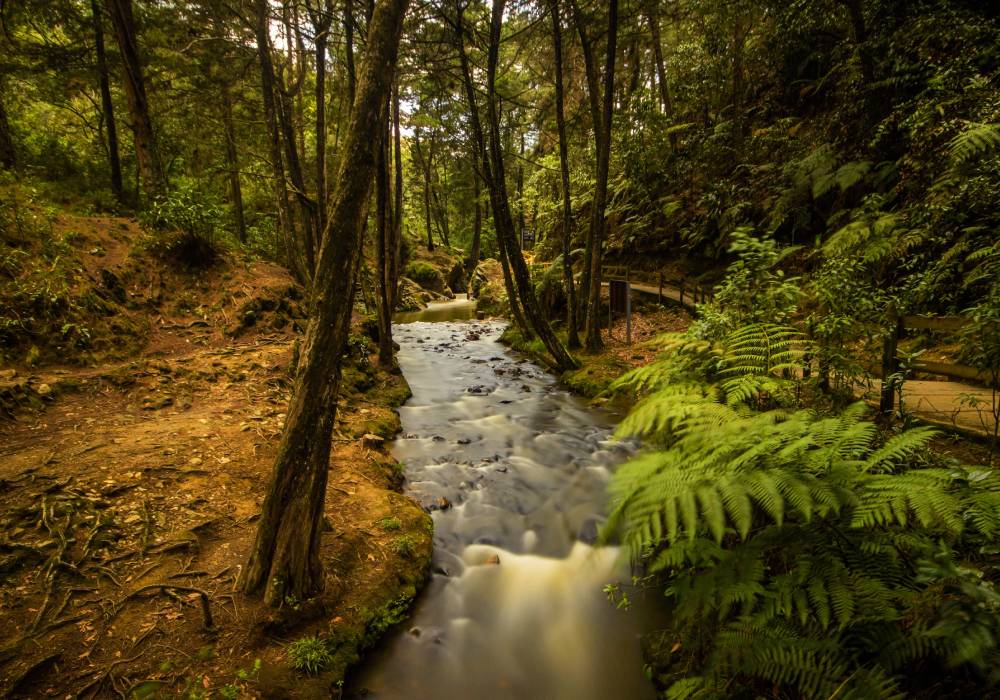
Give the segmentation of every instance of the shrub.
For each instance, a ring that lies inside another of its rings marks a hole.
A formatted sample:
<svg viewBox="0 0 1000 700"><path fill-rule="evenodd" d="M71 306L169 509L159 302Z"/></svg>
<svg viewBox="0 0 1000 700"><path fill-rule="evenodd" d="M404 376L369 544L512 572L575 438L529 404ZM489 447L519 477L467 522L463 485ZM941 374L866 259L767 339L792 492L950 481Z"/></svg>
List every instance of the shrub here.
<svg viewBox="0 0 1000 700"><path fill-rule="evenodd" d="M215 200L208 196L192 182L184 182L168 193L157 197L141 215L141 224L153 235L152 248L165 257L171 258L188 267L208 267L215 263L218 257L218 233L221 227L223 210Z"/></svg>
<svg viewBox="0 0 1000 700"><path fill-rule="evenodd" d="M293 668L311 674L317 674L324 670L333 658L326 643L318 637L303 637L291 643L287 648L286 653Z"/></svg>

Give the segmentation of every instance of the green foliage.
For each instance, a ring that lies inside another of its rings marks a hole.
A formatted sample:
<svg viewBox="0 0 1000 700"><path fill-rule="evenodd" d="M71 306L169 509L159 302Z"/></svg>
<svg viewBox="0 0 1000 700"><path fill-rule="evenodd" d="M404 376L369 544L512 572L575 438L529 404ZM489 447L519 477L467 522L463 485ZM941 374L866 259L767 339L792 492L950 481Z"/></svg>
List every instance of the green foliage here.
<svg viewBox="0 0 1000 700"><path fill-rule="evenodd" d="M716 287L714 300L699 307L698 334L715 341L742 325L758 322L784 323L788 320L797 307L800 291L797 278L786 278L784 271L777 267L779 262L793 253L795 248L781 248L773 238L755 236L752 227L739 227L731 234L729 251L738 257L728 268L724 280Z"/></svg>
<svg viewBox="0 0 1000 700"><path fill-rule="evenodd" d="M332 660L332 654L326 642L318 637L304 637L289 644L286 650L286 654L292 667L300 671L313 675L322 672Z"/></svg>
<svg viewBox="0 0 1000 700"><path fill-rule="evenodd" d="M395 517L381 518L377 523L378 527L385 531L396 531L402 528L402 523L400 519Z"/></svg>
<svg viewBox="0 0 1000 700"><path fill-rule="evenodd" d="M390 550L397 555L406 558L412 558L416 555L418 544L415 538L410 535L401 535L390 542Z"/></svg>
<svg viewBox="0 0 1000 700"><path fill-rule="evenodd" d="M935 431L920 427L885 439L865 417L866 407L858 403L833 416L782 407L754 410L757 401L732 385L733 377L765 379L796 362L798 336L789 330L759 325L738 330L717 350L673 337L668 355L620 380L622 386L641 391L641 400L620 426L617 435L642 437L651 448L621 467L611 483L612 509L605 536L618 534L631 553L662 586L670 608L670 626L662 632L675 650L658 657L658 678L670 697L731 697L742 687L776 688L808 698L899 696L908 685L899 672L919 662L940 669L940 675L979 673L990 683L1000 681L996 630L1000 627L1000 595L968 556L983 546L994 548L1000 537L1000 477L992 471L943 462L925 450ZM706 356L719 358L714 384L705 381Z"/></svg>
<svg viewBox="0 0 1000 700"><path fill-rule="evenodd" d="M187 267L209 267L217 260L222 218L222 209L213 199L202 191L194 181L184 181L171 191L156 198L141 215L141 224L151 234L150 249Z"/></svg>

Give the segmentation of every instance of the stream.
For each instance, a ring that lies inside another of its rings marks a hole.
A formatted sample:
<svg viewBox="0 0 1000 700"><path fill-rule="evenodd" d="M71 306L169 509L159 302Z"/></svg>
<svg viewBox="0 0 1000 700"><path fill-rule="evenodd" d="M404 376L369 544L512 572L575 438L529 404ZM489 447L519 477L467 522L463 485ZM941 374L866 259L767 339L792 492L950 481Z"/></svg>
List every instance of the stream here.
<svg viewBox="0 0 1000 700"><path fill-rule="evenodd" d="M605 505L605 488L611 472L634 448L610 439L614 416L590 407L558 385L550 374L497 342L505 323L475 320L475 304L462 298L397 318L393 336L400 345L399 363L414 395L400 410L403 431L393 444L393 455L406 466L407 492L432 511L435 526L433 574L410 619L373 651L351 679L347 696L399 699L531 698L565 700L653 698L653 690L643 675L639 637L650 620L640 600L631 611L617 610L601 590L609 581L629 581L628 569L616 547L592 547Z"/></svg>

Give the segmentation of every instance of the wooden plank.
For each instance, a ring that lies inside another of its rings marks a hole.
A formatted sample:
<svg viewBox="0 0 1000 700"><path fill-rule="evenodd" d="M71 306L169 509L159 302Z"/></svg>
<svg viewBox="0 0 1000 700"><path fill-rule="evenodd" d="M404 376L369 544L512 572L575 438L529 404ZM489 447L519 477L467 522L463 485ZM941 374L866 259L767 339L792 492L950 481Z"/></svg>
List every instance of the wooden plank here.
<svg viewBox="0 0 1000 700"><path fill-rule="evenodd" d="M990 378L988 374L970 366L958 364L943 363L928 361L914 361L912 367L917 371L962 379L985 382L989 382Z"/></svg>
<svg viewBox="0 0 1000 700"><path fill-rule="evenodd" d="M961 316L952 316L932 317L911 315L903 317L903 325L908 329L932 330L941 331L959 331L969 323L969 319Z"/></svg>

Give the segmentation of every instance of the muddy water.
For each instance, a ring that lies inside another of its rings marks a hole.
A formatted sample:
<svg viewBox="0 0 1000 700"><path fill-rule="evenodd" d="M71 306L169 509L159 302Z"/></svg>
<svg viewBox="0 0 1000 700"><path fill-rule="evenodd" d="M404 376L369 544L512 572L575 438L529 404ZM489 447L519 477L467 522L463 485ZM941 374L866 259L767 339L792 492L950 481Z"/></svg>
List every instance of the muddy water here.
<svg viewBox="0 0 1000 700"><path fill-rule="evenodd" d="M542 369L512 353L497 342L504 325L497 321L412 322L394 327L400 363L414 396L400 411L404 433L394 443L394 454L406 467L409 493L433 511L435 530L434 575L409 622L375 652L353 678L350 691L378 698L492 699L496 698L588 700L653 697L652 690L643 677L638 636L643 613L615 610L601 590L608 581L629 579L616 549L591 547L605 501L604 492L611 470L627 456L629 447L609 441L612 417L591 409L561 388Z"/></svg>

